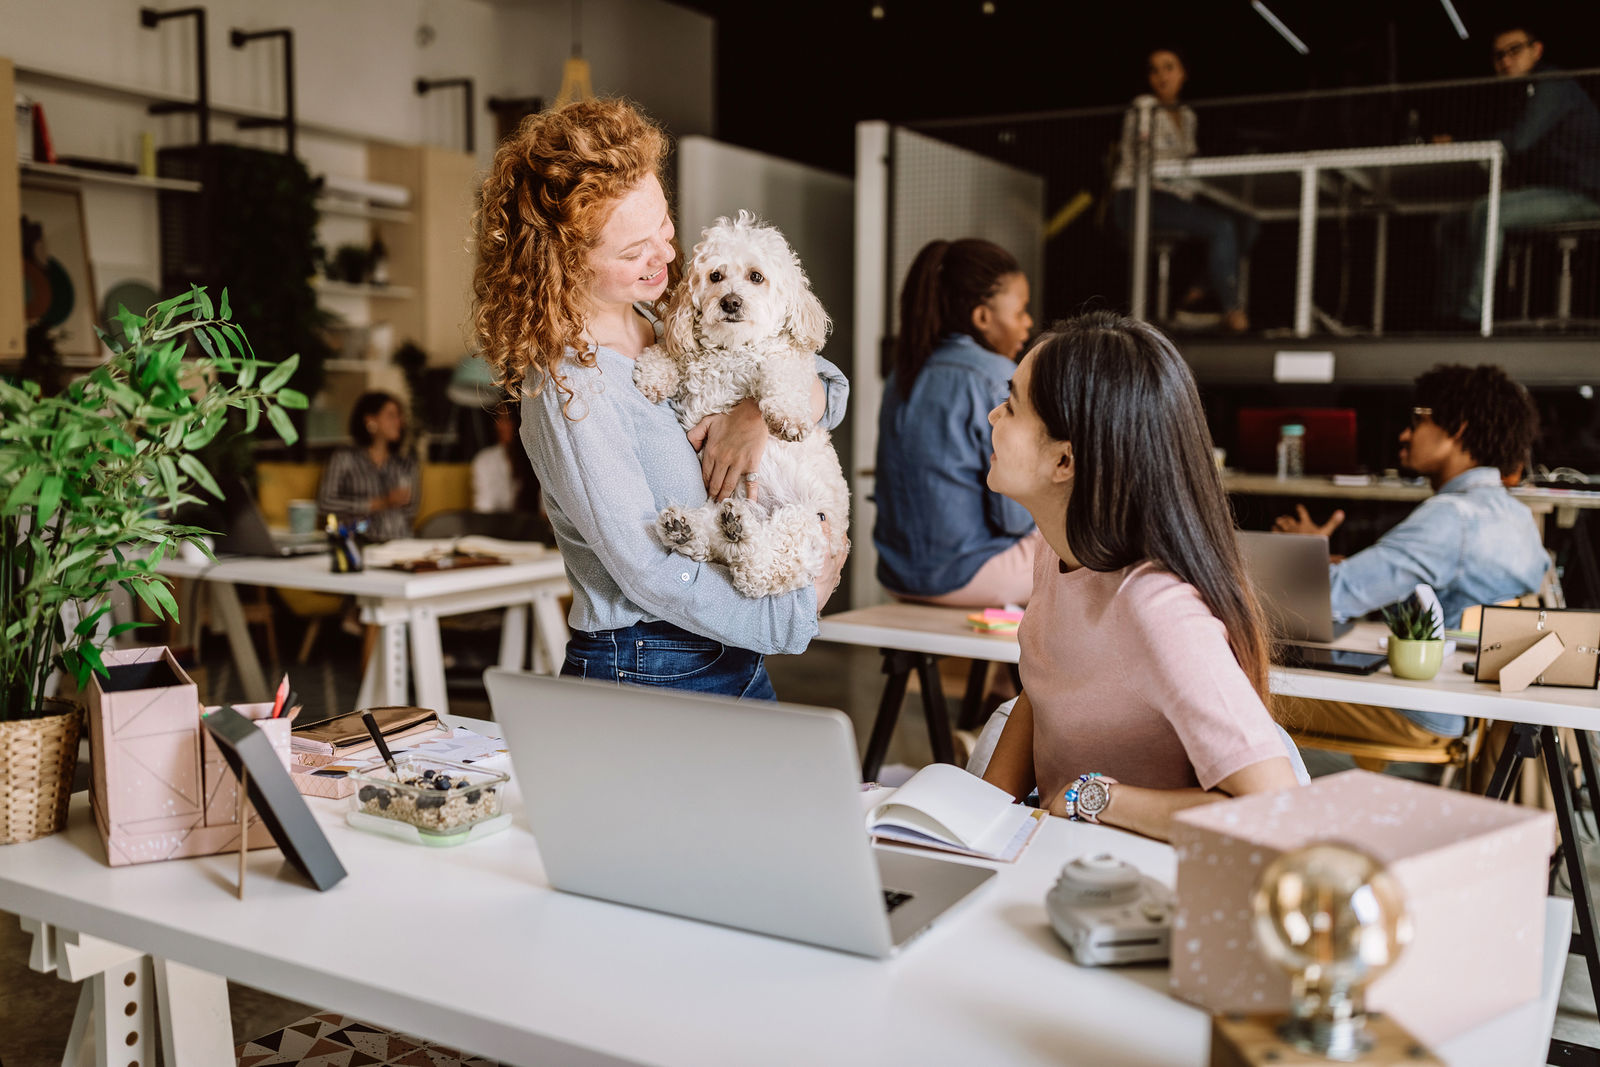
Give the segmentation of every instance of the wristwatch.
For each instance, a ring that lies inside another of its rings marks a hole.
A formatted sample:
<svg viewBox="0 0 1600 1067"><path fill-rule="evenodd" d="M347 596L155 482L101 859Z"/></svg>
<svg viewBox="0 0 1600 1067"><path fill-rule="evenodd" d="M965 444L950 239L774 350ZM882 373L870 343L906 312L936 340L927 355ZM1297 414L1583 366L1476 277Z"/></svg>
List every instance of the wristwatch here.
<svg viewBox="0 0 1600 1067"><path fill-rule="evenodd" d="M1080 775L1064 794L1065 813L1068 818L1074 821L1098 822L1100 814L1109 806L1111 798L1111 787L1117 784L1116 780L1095 771Z"/></svg>

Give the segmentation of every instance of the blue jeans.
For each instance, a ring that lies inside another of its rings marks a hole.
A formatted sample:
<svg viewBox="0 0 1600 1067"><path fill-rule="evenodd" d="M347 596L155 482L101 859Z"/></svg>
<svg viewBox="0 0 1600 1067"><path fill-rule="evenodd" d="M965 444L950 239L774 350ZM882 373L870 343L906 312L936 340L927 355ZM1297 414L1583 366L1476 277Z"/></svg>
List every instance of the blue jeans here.
<svg viewBox="0 0 1600 1067"><path fill-rule="evenodd" d="M1205 242L1207 251L1207 274L1209 285L1224 311L1240 309L1238 278L1241 255L1252 247L1260 228L1255 219L1199 200L1187 200L1159 190L1151 190L1150 198L1152 231L1163 230L1174 231ZM1134 190L1117 190L1113 206L1115 224L1126 234L1132 231Z"/></svg>
<svg viewBox="0 0 1600 1067"><path fill-rule="evenodd" d="M1439 267L1439 312L1476 324L1481 318L1484 277L1484 248L1487 226L1487 197L1477 199L1469 210L1441 216L1435 229ZM1580 193L1559 187L1529 187L1501 192L1497 252L1503 253L1506 231L1572 221L1600 218L1600 204Z"/></svg>
<svg viewBox="0 0 1600 1067"><path fill-rule="evenodd" d="M639 623L626 628L596 632L572 631L561 672L563 676L610 681L619 684L728 695L744 699L776 700L776 695L759 653L730 647L662 621Z"/></svg>

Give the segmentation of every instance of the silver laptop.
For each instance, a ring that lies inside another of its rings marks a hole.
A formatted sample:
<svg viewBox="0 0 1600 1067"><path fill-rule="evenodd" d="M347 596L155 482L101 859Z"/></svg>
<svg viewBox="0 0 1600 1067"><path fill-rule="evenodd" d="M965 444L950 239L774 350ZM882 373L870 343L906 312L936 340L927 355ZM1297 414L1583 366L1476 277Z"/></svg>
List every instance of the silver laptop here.
<svg viewBox="0 0 1600 1067"><path fill-rule="evenodd" d="M484 676L495 719L503 731L548 879L559 890L873 957L891 956L990 880L996 871L968 864L875 849L868 843L853 727L841 712L533 675L491 667Z"/></svg>
<svg viewBox="0 0 1600 1067"><path fill-rule="evenodd" d="M1237 530L1237 539L1245 567L1276 641L1332 642L1351 628L1353 621L1334 622L1331 607L1328 538L1320 536Z"/></svg>

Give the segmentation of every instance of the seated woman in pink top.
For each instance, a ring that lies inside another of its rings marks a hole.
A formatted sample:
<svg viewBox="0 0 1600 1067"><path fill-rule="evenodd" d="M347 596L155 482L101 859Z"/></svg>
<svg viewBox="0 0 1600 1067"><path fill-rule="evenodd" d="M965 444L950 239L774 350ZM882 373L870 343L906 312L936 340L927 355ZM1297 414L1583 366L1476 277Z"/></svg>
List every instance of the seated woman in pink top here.
<svg viewBox="0 0 1600 1067"><path fill-rule="evenodd" d="M1019 634L1023 688L983 777L1020 798L1037 786L1041 805L1055 814L1112 825L1167 840L1172 814L1189 806L1298 784L1283 741L1267 709L1268 642L1237 551L1232 523L1194 380L1169 339L1145 323L1098 311L1070 321L1043 337L1018 365L1007 399L991 413L993 452L987 484L1027 507L1048 545L1036 556L1034 593Z"/></svg>

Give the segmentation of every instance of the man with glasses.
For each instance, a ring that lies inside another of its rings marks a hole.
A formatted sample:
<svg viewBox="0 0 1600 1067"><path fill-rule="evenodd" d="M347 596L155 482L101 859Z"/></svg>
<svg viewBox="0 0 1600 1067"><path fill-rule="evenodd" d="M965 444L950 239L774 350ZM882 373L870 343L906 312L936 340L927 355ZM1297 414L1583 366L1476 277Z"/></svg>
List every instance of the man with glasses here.
<svg viewBox="0 0 1600 1067"><path fill-rule="evenodd" d="M1400 432L1399 463L1428 479L1435 493L1370 547L1330 566L1332 611L1337 619L1357 617L1407 598L1418 584L1430 585L1439 597L1447 627L1458 627L1465 607L1516 598L1538 590L1550 562L1530 510L1508 493L1503 479L1524 470L1537 432L1537 413L1527 392L1496 366L1438 365L1416 379L1411 424ZM1461 716L1372 708L1319 701L1295 701L1299 728L1325 734L1414 745L1435 740L1441 745L1464 732ZM1279 532L1329 535L1345 518L1341 510L1318 526L1299 505L1296 516L1280 516L1273 528Z"/></svg>
<svg viewBox="0 0 1600 1067"><path fill-rule="evenodd" d="M1517 87L1526 100L1513 127L1497 134L1507 152L1506 186L1500 197L1499 248L1507 231L1571 221L1600 218L1600 112L1587 93L1569 77L1527 79ZM1481 319L1487 198L1479 198L1467 213L1442 216L1438 228L1441 313L1475 329ZM1527 27L1515 26L1496 34L1491 52L1495 73L1502 78L1526 78L1556 70L1543 61L1544 45Z"/></svg>

